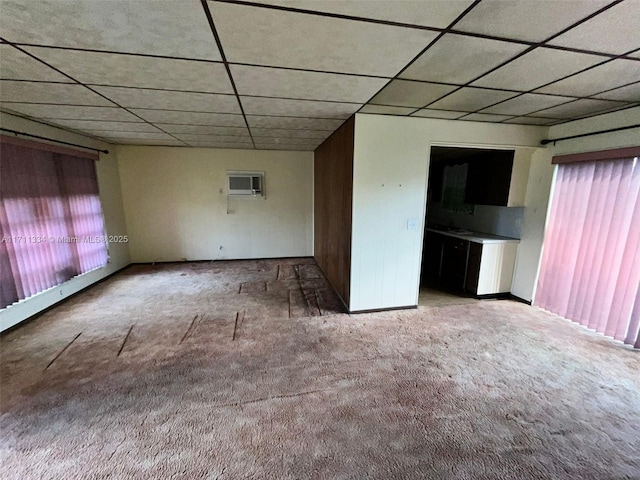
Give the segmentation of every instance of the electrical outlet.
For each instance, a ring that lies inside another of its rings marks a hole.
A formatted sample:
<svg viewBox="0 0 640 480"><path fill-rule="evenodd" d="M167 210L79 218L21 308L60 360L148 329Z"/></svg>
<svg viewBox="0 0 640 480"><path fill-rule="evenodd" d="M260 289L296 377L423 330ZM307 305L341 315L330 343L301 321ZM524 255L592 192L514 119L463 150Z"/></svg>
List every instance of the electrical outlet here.
<svg viewBox="0 0 640 480"><path fill-rule="evenodd" d="M417 220L415 219L410 219L408 220L407 221L407 229L410 230L417 230Z"/></svg>

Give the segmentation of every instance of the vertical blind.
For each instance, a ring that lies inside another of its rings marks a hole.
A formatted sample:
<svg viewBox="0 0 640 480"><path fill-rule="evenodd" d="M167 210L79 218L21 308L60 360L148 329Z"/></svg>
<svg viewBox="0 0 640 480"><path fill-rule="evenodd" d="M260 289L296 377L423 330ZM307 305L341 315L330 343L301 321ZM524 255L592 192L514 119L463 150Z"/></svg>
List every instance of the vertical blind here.
<svg viewBox="0 0 640 480"><path fill-rule="evenodd" d="M103 218L99 196L94 160L68 149L52 148L45 144L2 138L0 145L0 258L1 279L0 292L0 308L60 284L76 276L106 264L108 257Z"/></svg>
<svg viewBox="0 0 640 480"><path fill-rule="evenodd" d="M537 306L640 349L640 163L636 157L632 158L558 165L556 179L535 301Z"/></svg>

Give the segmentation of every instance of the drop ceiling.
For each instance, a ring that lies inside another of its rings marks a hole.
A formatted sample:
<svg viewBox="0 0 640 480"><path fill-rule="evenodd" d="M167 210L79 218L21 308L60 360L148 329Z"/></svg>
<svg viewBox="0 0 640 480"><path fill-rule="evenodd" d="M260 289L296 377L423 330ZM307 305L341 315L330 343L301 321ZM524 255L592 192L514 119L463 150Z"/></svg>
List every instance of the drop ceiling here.
<svg viewBox="0 0 640 480"><path fill-rule="evenodd" d="M271 0L267 1L129 0L0 0L0 106L1 110L120 144L193 146L229 148L313 150L355 112L510 124L551 125L640 105L640 0Z"/></svg>

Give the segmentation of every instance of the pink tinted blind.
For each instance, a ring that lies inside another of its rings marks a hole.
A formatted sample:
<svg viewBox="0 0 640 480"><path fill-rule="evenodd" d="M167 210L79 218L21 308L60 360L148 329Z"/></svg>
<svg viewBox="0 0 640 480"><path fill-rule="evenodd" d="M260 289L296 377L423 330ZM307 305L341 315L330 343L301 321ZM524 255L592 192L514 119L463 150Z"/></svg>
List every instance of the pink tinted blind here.
<svg viewBox="0 0 640 480"><path fill-rule="evenodd" d="M83 154L71 155L74 151L44 148L37 144L33 148L26 142L7 141L3 138L0 144L0 280L0 308L62 283L73 277L104 265L108 258L103 220L94 161Z"/></svg>
<svg viewBox="0 0 640 480"><path fill-rule="evenodd" d="M640 349L640 163L637 158L622 159L559 165L545 241L535 304L540 307Z"/></svg>

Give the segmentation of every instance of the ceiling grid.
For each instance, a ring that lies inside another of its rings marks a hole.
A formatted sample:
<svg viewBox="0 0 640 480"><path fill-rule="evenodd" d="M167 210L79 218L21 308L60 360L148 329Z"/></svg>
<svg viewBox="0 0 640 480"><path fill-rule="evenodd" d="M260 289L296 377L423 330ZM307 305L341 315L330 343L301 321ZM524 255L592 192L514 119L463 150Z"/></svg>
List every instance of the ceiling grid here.
<svg viewBox="0 0 640 480"><path fill-rule="evenodd" d="M149 3L126 0L41 0L37 2L1 0L0 107L3 111L100 138L112 143L262 149L313 150L355 112L511 124L552 125L640 105L640 37L636 34L640 18L640 0L410 0L258 0L183 0L159 0Z"/></svg>

